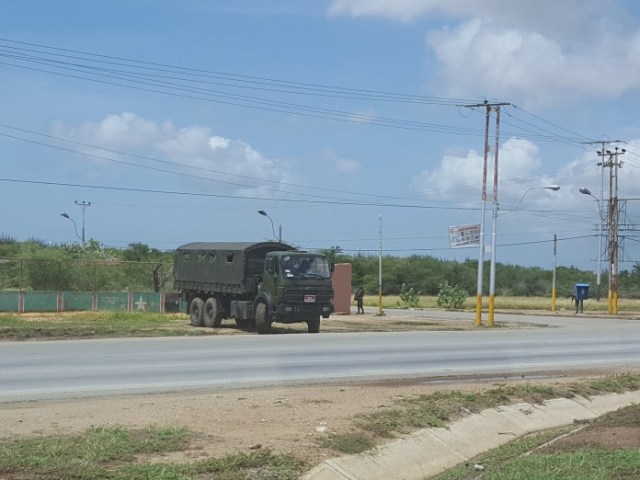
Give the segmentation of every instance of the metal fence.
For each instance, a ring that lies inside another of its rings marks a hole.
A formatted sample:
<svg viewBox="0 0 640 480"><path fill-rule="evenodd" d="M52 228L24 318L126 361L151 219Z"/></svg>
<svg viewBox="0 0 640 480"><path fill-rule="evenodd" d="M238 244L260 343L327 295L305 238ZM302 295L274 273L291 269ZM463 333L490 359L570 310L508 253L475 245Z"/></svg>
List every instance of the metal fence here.
<svg viewBox="0 0 640 480"><path fill-rule="evenodd" d="M30 312L94 311L105 310L134 311L151 311L156 312L177 311L179 305L177 295L173 292L172 265L155 262L131 262L115 260L60 260L29 258L0 258L0 311L21 313Z"/></svg>

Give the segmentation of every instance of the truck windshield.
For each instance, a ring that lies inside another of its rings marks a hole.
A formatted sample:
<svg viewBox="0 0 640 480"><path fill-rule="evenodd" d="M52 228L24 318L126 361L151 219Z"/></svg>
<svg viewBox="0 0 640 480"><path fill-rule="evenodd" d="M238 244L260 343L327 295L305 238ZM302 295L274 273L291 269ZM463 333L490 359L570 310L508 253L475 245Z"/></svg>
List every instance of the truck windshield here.
<svg viewBox="0 0 640 480"><path fill-rule="evenodd" d="M282 268L282 275L287 278L321 278L325 279L330 278L330 269L327 257L311 255L287 255L282 258L281 266Z"/></svg>

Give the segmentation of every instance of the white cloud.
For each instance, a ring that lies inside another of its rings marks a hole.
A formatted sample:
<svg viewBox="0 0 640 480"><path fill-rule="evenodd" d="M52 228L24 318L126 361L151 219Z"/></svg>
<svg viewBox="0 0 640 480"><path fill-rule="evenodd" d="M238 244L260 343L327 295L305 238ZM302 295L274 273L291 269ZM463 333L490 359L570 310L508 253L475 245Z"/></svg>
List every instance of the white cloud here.
<svg viewBox="0 0 640 480"><path fill-rule="evenodd" d="M61 123L56 123L53 128L56 136L95 146L84 150L102 156L176 172L219 181L231 185L246 195L267 196L281 187L278 182L295 183L300 181L287 163L266 157L246 142L222 137L211 132L209 127L198 125L178 129L170 122L154 122L128 112L117 115L109 115L99 122L87 122L76 127L68 127ZM105 153L105 149L115 150L152 157L162 161L168 161L177 165L169 165L109 152ZM113 172L121 174L123 168L132 169L136 167L113 163ZM91 165L110 165L108 160L98 160L94 158Z"/></svg>
<svg viewBox="0 0 640 480"><path fill-rule="evenodd" d="M499 156L499 186L498 199L502 211L509 211L521 200L519 210L543 210L560 212L567 218L571 219L574 211L578 223L594 221L593 214L597 211L578 190L585 186L604 203L609 196L609 169L596 166L599 159L594 151L585 151L578 157L556 167L554 174L540 174L542 164L539 147L530 141L512 138L502 143ZM482 152L471 150L458 154L444 155L437 167L423 171L414 177L412 184L413 190L421 194L428 200L437 200L479 203L481 199L482 173ZM626 153L618 158L622 163L618 176L619 198L640 198L640 147L640 139L626 143ZM493 151L488 159L487 193L489 197L493 192ZM562 188L558 192L547 191L535 193L526 193L530 188L558 185ZM639 215L640 202L630 201L627 206L627 213L632 216ZM600 191L602 177L604 180L604 192Z"/></svg>
<svg viewBox="0 0 640 480"><path fill-rule="evenodd" d="M229 139L217 136L214 136L209 139L209 144L211 148L215 150L219 148L223 149L228 147L230 142Z"/></svg>
<svg viewBox="0 0 640 480"><path fill-rule="evenodd" d="M421 171L413 180L413 189L421 193L430 199L480 202L481 197L483 162L483 154L470 149L465 155L445 155L442 159L439 166L434 169ZM539 156L539 148L529 140L515 139L508 139L501 147L499 154L499 202L507 204L513 204L527 187L538 185L549 185L554 183L549 177L541 176L537 173L541 163ZM487 192L489 196L493 191L493 175L494 155L490 152L487 168Z"/></svg>
<svg viewBox="0 0 640 480"><path fill-rule="evenodd" d="M328 10L331 15L349 15L355 17L373 16L408 22L416 20L422 17L435 15L466 18L470 17L495 18L502 22L522 26L541 28L553 28L557 31L565 31L573 25L581 23L588 17L602 18L604 11L613 12L612 2L607 0L564 0L560 2L553 0L539 0L535 2L528 2L507 0L359 0L334 0Z"/></svg>
<svg viewBox="0 0 640 480"><path fill-rule="evenodd" d="M428 18L427 46L439 64L432 87L438 87L446 95L470 98L486 97L503 99L526 106L549 104L559 100L574 100L582 97L613 98L640 87L640 77L636 73L640 67L640 31L635 17L624 9L624 3L616 0L565 0L561 2L546 0L527 2L508 0L370 0L334 0L328 10L332 15L372 16L401 21L412 21Z"/></svg>
<svg viewBox="0 0 640 480"><path fill-rule="evenodd" d="M130 112L124 112L120 114L107 115L101 122L87 122L77 127L67 127L62 123L56 122L53 127L54 134L85 143L113 149L135 148L147 144L159 135L161 128L158 124L144 119Z"/></svg>
<svg viewBox="0 0 640 480"><path fill-rule="evenodd" d="M476 19L463 23L453 29L445 27L428 35L427 42L439 61L442 68L439 73L440 82L453 96L471 96L484 95L519 99L524 105L547 104L561 98L576 98L582 95L597 97L615 97L627 91L640 86L640 77L631 73L640 67L640 55L633 57L633 52L640 50L640 32L628 38L617 38L609 36L603 44L586 44L581 48L569 50L555 40L535 32L507 28ZM616 75L602 75L606 71L617 71Z"/></svg>

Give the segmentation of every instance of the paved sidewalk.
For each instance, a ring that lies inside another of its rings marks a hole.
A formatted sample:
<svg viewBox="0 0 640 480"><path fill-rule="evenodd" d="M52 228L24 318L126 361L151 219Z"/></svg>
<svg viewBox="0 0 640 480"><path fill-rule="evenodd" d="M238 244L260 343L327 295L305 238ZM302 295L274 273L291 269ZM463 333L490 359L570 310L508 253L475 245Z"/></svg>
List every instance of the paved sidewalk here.
<svg viewBox="0 0 640 480"><path fill-rule="evenodd" d="M609 394L588 399L582 397L550 400L541 405L523 403L488 409L455 422L447 428L431 428L418 431L410 435L361 454L334 458L325 461L306 475L304 480L422 480L468 460L483 452L497 447L531 432L568 425L575 421L595 418L603 414L640 401L640 391L617 394Z"/></svg>

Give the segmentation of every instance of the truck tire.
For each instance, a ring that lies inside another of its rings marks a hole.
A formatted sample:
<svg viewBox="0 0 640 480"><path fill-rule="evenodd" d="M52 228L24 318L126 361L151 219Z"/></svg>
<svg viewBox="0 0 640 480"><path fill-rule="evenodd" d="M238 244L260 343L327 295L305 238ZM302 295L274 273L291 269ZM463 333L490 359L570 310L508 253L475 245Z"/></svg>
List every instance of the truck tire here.
<svg viewBox="0 0 640 480"><path fill-rule="evenodd" d="M256 329L259 334L266 334L270 333L271 329L271 319L269 318L267 305L263 301L257 304L255 311Z"/></svg>
<svg viewBox="0 0 640 480"><path fill-rule="evenodd" d="M197 297L191 300L189 308L189 314L192 326L196 326L200 327L204 325L203 318L204 302L201 298Z"/></svg>
<svg viewBox="0 0 640 480"><path fill-rule="evenodd" d="M220 327L222 319L218 301L215 297L211 297L206 300L204 306L203 317L205 327Z"/></svg>
<svg viewBox="0 0 640 480"><path fill-rule="evenodd" d="M320 324L321 320L320 319L320 314L312 319L307 321L308 329L308 333L319 333L320 329Z"/></svg>

